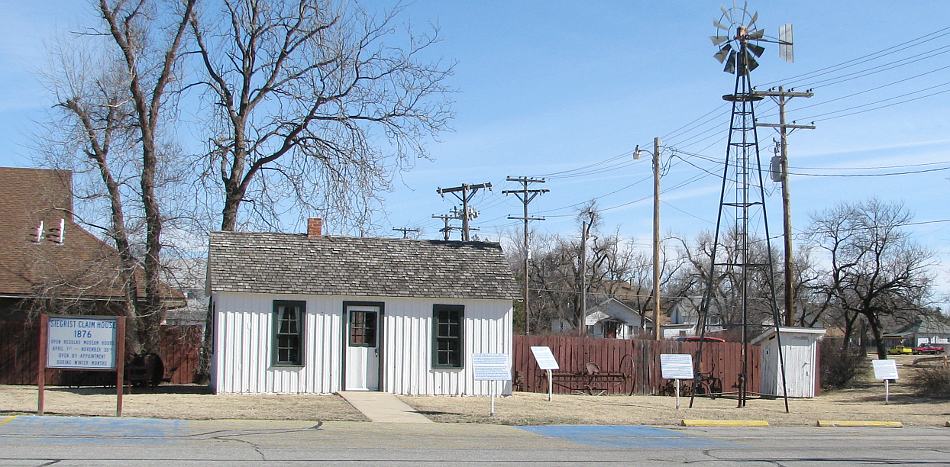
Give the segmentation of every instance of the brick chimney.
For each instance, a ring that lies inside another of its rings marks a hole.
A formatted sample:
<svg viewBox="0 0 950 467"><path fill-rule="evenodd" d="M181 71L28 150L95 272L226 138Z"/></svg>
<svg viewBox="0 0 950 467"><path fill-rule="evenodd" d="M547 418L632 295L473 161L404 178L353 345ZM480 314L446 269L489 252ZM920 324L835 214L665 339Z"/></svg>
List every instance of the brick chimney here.
<svg viewBox="0 0 950 467"><path fill-rule="evenodd" d="M307 227L307 234L308 238L318 238L322 236L322 227L323 223L322 218L308 218Z"/></svg>

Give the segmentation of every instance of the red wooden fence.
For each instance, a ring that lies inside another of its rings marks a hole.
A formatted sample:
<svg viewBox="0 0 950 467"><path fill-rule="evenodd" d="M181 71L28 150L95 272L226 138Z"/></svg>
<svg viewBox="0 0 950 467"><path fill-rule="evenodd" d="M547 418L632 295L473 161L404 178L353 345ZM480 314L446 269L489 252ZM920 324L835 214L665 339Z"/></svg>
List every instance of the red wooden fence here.
<svg viewBox="0 0 950 467"><path fill-rule="evenodd" d="M0 321L0 384L36 384L38 357L38 331L35 323L26 323L22 321ZM164 379L174 384L186 384L195 382L195 376L198 365L198 352L201 346L202 332L200 326L163 326L161 330L159 355L162 359L164 366ZM74 371L47 370L46 385L86 385L115 384L114 374L110 379L107 373Z"/></svg>
<svg viewBox="0 0 950 467"><path fill-rule="evenodd" d="M588 362L594 362L602 372L622 372L630 376L625 383L612 383L610 393L658 394L667 383L661 376L659 361L662 353L689 353L695 357L700 343L670 341L601 339L551 335L546 336L514 336L513 371L516 376L515 390L534 392L547 392L547 383L544 370L540 370L530 350L530 346L549 346L558 363L561 372L578 373L583 372ZM710 373L722 382L722 390L727 393L736 391L741 368L741 344L729 342L708 342L703 344L703 350L701 372ZM757 393L760 388L759 373L760 351L758 346L749 346L748 390ZM562 393L571 392L567 388L555 387L555 392Z"/></svg>

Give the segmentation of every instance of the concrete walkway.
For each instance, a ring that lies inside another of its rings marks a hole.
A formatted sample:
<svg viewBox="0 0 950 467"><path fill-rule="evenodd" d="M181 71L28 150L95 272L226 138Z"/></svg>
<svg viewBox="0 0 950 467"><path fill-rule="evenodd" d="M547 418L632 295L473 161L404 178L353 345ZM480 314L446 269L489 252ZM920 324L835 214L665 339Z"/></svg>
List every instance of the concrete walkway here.
<svg viewBox="0 0 950 467"><path fill-rule="evenodd" d="M408 423L433 423L428 418L419 413L390 393L371 391L342 391L338 393L350 404L373 422Z"/></svg>

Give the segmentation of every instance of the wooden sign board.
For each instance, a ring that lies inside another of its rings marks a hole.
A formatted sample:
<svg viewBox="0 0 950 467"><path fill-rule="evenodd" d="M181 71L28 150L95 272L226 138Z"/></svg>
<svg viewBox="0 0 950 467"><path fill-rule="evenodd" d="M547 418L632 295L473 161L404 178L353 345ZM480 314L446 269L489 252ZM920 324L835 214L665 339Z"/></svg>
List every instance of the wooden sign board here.
<svg viewBox="0 0 950 467"><path fill-rule="evenodd" d="M875 376L875 379L884 380L898 380L898 374L895 360L872 360L872 364Z"/></svg>
<svg viewBox="0 0 950 467"><path fill-rule="evenodd" d="M472 361L474 381L511 381L511 366L508 354L484 353L473 354Z"/></svg>
<svg viewBox="0 0 950 467"><path fill-rule="evenodd" d="M661 372L663 380L664 379L689 380L693 379L693 364L691 354L660 354L661 364Z"/></svg>
<svg viewBox="0 0 950 467"><path fill-rule="evenodd" d="M48 323L47 358L46 367L60 369L79 369L114 370L116 366L117 321L116 317L98 317L94 318L76 317L48 316Z"/></svg>
<svg viewBox="0 0 950 467"><path fill-rule="evenodd" d="M52 316L41 313L39 331L37 381L38 394L37 401L37 415L43 415L45 407L45 375L49 367L63 370L106 371L116 371L116 391L117 397L116 416L122 416L122 400L124 380L125 345L125 332L126 318L122 316Z"/></svg>
<svg viewBox="0 0 950 467"><path fill-rule="evenodd" d="M550 348L546 346L532 346L531 350L541 370L559 370L559 365L552 353Z"/></svg>

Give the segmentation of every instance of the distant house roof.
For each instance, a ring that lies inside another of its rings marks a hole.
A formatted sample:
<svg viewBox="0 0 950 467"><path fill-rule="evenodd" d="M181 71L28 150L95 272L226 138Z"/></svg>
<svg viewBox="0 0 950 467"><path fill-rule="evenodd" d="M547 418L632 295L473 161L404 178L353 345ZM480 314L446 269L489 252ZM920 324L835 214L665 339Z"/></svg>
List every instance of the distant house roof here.
<svg viewBox="0 0 950 467"><path fill-rule="evenodd" d="M680 324L696 324L698 321L703 297L699 295L685 296L680 298L674 302L669 310L670 322L666 326ZM718 324L720 319L715 302L710 302L709 306L707 322L710 324Z"/></svg>
<svg viewBox="0 0 950 467"><path fill-rule="evenodd" d="M72 173L68 171L30 168L0 168L0 296L29 298L40 295L103 300L123 299L125 295L118 277L119 259L117 251L111 246L85 230L73 220L72 191ZM182 300L181 294L168 288L167 298ZM65 226L60 244L60 221ZM141 296L144 300L144 282L140 281ZM42 228L37 239L37 231L42 222Z"/></svg>
<svg viewBox="0 0 950 467"><path fill-rule="evenodd" d="M585 319L585 325L593 325L600 321L607 319L617 320L629 325L640 326L641 322L641 317L636 311L619 300L611 297L592 307ZM643 320L647 322L652 326L652 319L644 316Z"/></svg>
<svg viewBox="0 0 950 467"><path fill-rule="evenodd" d="M927 315L921 315L916 322L904 327L893 335L907 336L914 334L950 335L950 325L940 320L933 316Z"/></svg>
<svg viewBox="0 0 950 467"><path fill-rule="evenodd" d="M210 235L208 271L210 291L285 294L494 299L513 299L519 295L512 273L499 245L494 243L323 236L309 237L305 234L215 232Z"/></svg>

